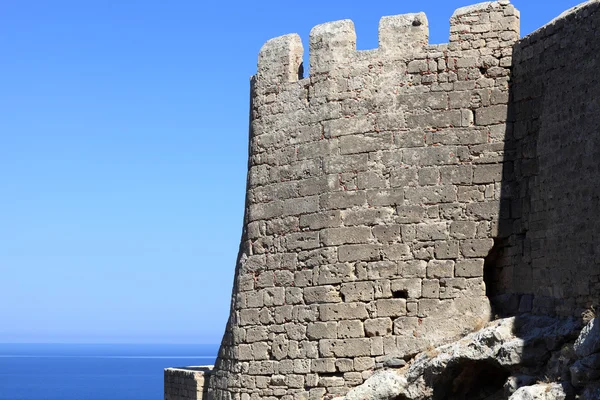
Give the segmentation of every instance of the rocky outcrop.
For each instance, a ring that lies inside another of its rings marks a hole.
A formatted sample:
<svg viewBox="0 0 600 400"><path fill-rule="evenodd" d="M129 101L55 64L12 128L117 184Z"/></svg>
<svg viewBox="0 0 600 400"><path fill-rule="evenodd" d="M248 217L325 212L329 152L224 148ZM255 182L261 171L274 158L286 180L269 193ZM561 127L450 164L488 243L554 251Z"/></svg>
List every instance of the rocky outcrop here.
<svg viewBox="0 0 600 400"><path fill-rule="evenodd" d="M355 388L338 400L454 400L543 400L600 399L600 335L599 324L593 320L581 331L581 325L577 320L526 315L494 321L479 331L468 335L459 341L420 353L401 368L387 368L377 371L361 385Z"/></svg>
<svg viewBox="0 0 600 400"><path fill-rule="evenodd" d="M509 400L564 400L567 396L563 388L560 384L554 383L548 384L537 384L520 388L514 394L510 396Z"/></svg>

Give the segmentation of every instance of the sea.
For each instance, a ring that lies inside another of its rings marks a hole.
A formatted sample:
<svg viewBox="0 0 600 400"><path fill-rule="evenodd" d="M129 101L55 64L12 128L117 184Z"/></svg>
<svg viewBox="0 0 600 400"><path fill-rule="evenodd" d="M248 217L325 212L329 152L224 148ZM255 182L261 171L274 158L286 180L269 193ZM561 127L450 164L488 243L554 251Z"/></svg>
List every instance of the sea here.
<svg viewBox="0 0 600 400"><path fill-rule="evenodd" d="M163 368L189 366L213 365L218 351L218 345L118 344L0 344L0 400L163 400Z"/></svg>

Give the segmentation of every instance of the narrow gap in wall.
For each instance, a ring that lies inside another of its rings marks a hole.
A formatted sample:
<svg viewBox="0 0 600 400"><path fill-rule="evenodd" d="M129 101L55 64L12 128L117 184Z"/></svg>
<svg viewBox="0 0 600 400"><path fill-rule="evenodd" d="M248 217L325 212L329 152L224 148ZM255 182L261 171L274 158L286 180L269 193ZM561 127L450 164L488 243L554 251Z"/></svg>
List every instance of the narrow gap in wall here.
<svg viewBox="0 0 600 400"><path fill-rule="evenodd" d="M370 15L363 17L356 16L354 17L350 17L354 22L356 34L356 50L360 51L365 50L373 50L378 48L379 44L378 29L380 17L379 15Z"/></svg>
<svg viewBox="0 0 600 400"><path fill-rule="evenodd" d="M515 305L515 296L506 293L501 262L504 250L506 244L504 240L499 238L494 238L494 245L484 260L484 281L486 289L486 295L489 299L492 307L493 314L498 317L502 317L515 314L518 309L518 299Z"/></svg>
<svg viewBox="0 0 600 400"><path fill-rule="evenodd" d="M398 291L393 291L392 294L393 298L409 299L408 298L408 291L406 290L396 290Z"/></svg>
<svg viewBox="0 0 600 400"><path fill-rule="evenodd" d="M301 62L298 69L298 80L302 80L304 77L304 64L305 63Z"/></svg>
<svg viewBox="0 0 600 400"><path fill-rule="evenodd" d="M300 34L304 51L303 52L303 57L301 65L302 65L303 75L302 79L310 77L310 61L309 38L309 32L305 32L303 35L300 31Z"/></svg>

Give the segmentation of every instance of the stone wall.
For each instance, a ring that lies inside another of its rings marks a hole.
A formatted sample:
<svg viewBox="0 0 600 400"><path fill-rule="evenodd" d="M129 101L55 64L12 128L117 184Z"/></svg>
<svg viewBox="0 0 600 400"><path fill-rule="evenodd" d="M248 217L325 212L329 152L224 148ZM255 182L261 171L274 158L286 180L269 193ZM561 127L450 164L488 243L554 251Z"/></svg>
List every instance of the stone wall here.
<svg viewBox="0 0 600 400"><path fill-rule="evenodd" d="M511 89L510 119L505 152L507 161L514 165L514 171L504 176L505 198L512 201L511 207L504 210L501 230L510 236L503 255L494 267L498 293L502 293L506 310L510 313L532 311L536 313L580 316L582 311L599 305L600 287L600 220L597 215L600 208L600 81L598 77L600 46L600 1L590 1L565 13L547 25L521 40L514 48L514 66Z"/></svg>
<svg viewBox="0 0 600 400"><path fill-rule="evenodd" d="M408 357L419 351L479 328L491 317L484 281L484 264L497 236L504 154L504 144L512 48L519 36L519 13L505 0L458 9L452 17L449 44L429 46L427 17L421 13L381 18L378 50L356 51L354 26L349 19L316 26L310 34L310 77L302 78L303 47L297 34L270 39L259 52L258 71L252 85L250 149L245 224L234 284L231 313L209 389L211 399L320 399L325 394L338 395L363 382L386 357Z"/></svg>
<svg viewBox="0 0 600 400"><path fill-rule="evenodd" d="M201 400L206 398L207 386L208 380L212 367L184 367L182 368L168 368L164 370L164 400Z"/></svg>

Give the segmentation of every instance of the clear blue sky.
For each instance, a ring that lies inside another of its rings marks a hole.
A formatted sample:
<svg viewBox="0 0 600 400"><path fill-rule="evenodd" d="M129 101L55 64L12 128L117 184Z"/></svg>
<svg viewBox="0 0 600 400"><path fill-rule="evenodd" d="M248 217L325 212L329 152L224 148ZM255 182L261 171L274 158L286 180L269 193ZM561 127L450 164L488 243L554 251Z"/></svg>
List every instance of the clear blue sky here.
<svg viewBox="0 0 600 400"><path fill-rule="evenodd" d="M432 44L447 42L450 16L455 8L474 3L467 0L395 1L362 2L307 0L302 2L262 1L176 1L136 0L42 1L2 0L0 10L0 342L39 342L218 343L228 314L235 261L241 232L247 158L249 78L255 72L257 53L267 39L294 31L301 35L307 49L308 31L316 24L350 17L356 24L359 50L377 47L377 24L380 16L425 11L429 18ZM514 0L522 15L522 34L527 34L579 2L571 0L548 1Z"/></svg>

